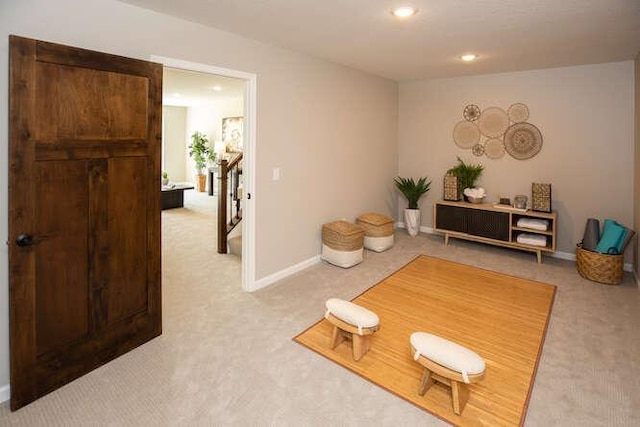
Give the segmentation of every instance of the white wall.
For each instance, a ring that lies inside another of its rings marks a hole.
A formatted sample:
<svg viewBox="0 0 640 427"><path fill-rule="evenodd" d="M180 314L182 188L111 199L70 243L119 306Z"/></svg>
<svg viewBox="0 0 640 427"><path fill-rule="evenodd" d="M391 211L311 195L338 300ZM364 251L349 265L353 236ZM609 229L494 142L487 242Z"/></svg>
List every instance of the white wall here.
<svg viewBox="0 0 640 427"><path fill-rule="evenodd" d="M222 118L243 116L243 98L221 98L210 103L188 107L176 106L163 106L164 119L163 130L164 149L163 154L163 169L168 172L171 181L180 182L195 182L195 165L188 153L188 146L191 142L190 136L197 131L205 134L209 140L209 144L214 148L215 141L222 141Z"/></svg>
<svg viewBox="0 0 640 427"><path fill-rule="evenodd" d="M399 172L401 176L427 175L433 179L432 189L421 203L423 225L432 226L432 204L442 198L442 180L446 171L456 163L456 156L486 166L479 183L488 193L488 201L496 200L498 193L531 195L531 182L552 183L552 204L559 217L558 251L573 253L576 243L581 240L587 218L614 218L628 226L633 225L633 157L634 103L633 61L617 63L403 83L399 92ZM471 151L458 148L452 140L453 127L462 117L463 106L473 102L482 108L497 106L506 109L515 102L525 103L530 109L530 121L542 131L543 147L537 156L523 161L515 160L507 154L500 160L474 156Z"/></svg>
<svg viewBox="0 0 640 427"><path fill-rule="evenodd" d="M208 136L210 141L218 140L222 141L222 119L228 117L234 117L243 116L243 100L240 96L239 98L222 98L209 104L201 105L196 105L189 108L189 134L198 131L204 132Z"/></svg>
<svg viewBox="0 0 640 427"><path fill-rule="evenodd" d="M163 148L162 169L168 173L170 181L175 182L180 182L191 181L191 175L187 175L187 165L186 161L187 153L187 107L173 106L163 106Z"/></svg>
<svg viewBox="0 0 640 427"><path fill-rule="evenodd" d="M188 108L187 125L187 146L191 142L190 137L194 132L198 131L205 134L209 138L209 143L213 148L215 141L222 141L222 119L226 117L236 117L244 115L244 103L242 98L222 98L209 104L192 106ZM195 166L192 159L188 155L188 149L186 156L187 167L187 173L188 181L195 182Z"/></svg>
<svg viewBox="0 0 640 427"><path fill-rule="evenodd" d="M156 55L244 71L257 74L257 119L256 186L254 193L256 220L256 280L319 255L321 224L337 218L354 218L362 212L375 211L388 214L395 211L395 199L392 195L392 180L397 168L397 84L390 81L300 54L111 0L23 0L0 3L0 99L7 99L8 33L143 59ZM0 386L9 382L7 251L5 244L0 246ZM7 241L7 187L0 184L0 241ZM0 129L8 129L7 102L0 102ZM6 183L8 173L6 156L0 156L0 179ZM0 133L0 152L7 153L7 131ZM272 167L281 167L282 180L271 181Z"/></svg>

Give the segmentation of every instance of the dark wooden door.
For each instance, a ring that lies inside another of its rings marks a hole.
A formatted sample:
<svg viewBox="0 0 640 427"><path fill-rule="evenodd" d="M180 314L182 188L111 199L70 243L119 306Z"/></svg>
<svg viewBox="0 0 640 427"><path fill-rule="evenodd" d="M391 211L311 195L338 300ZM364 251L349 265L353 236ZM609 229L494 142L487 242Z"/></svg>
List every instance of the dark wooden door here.
<svg viewBox="0 0 640 427"><path fill-rule="evenodd" d="M16 409L161 334L160 203L160 165L162 65L14 36L10 36L9 242L11 393L11 409Z"/></svg>

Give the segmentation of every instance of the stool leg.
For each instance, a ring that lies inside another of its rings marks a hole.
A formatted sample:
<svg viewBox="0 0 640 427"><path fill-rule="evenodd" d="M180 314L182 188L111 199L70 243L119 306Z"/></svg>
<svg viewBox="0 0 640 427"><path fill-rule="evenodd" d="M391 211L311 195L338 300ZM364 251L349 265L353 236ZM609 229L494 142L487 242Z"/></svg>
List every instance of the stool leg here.
<svg viewBox="0 0 640 427"><path fill-rule="evenodd" d="M361 336L355 333L352 336L353 353L353 357L355 361L359 361L365 353L366 354L370 347L370 335Z"/></svg>
<svg viewBox="0 0 640 427"><path fill-rule="evenodd" d="M432 377L432 372L428 369L425 368L422 378L418 393L419 393L422 397L434 382L434 380Z"/></svg>
<svg viewBox="0 0 640 427"><path fill-rule="evenodd" d="M331 349L334 349L336 347L345 340L344 334L342 332L337 326L334 326L333 328L330 346Z"/></svg>
<svg viewBox="0 0 640 427"><path fill-rule="evenodd" d="M451 380L451 384L452 398L454 412L458 415L461 414L468 400L469 396L469 392L468 388L466 384Z"/></svg>
<svg viewBox="0 0 640 427"><path fill-rule="evenodd" d="M365 336L367 337L363 337L365 345L364 352L363 354L365 354L370 350L371 346L371 340L372 336L370 335Z"/></svg>

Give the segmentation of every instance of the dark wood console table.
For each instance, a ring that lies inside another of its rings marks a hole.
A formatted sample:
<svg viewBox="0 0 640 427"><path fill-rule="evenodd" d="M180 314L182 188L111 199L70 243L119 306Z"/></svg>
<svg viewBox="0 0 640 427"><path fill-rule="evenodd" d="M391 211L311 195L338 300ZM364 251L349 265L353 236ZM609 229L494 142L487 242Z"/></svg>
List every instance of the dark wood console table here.
<svg viewBox="0 0 640 427"><path fill-rule="evenodd" d="M163 210L167 209L180 208L184 206L184 191L187 190L194 189L194 186L187 184L171 184L168 186L163 186L161 192L161 209Z"/></svg>

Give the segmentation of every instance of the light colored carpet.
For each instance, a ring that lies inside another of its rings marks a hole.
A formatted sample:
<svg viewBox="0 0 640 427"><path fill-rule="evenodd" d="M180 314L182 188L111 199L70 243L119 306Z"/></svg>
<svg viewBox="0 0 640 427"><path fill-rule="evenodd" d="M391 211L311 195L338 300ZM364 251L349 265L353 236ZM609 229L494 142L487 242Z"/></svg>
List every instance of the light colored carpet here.
<svg viewBox="0 0 640 427"><path fill-rule="evenodd" d="M421 255L357 297L353 302L374 312L380 317L380 329L371 336L371 350L357 362L352 358L352 343L347 342L330 349L333 325L323 318L293 339L299 343L379 386L448 422L461 426L517 426L522 424L539 359L555 291L554 286L428 256ZM408 338L414 332L427 332L458 343L480 355L486 361L486 375L482 381L469 385L470 397L461 415L456 415L453 410L450 388L435 383L424 396L417 394L424 368L414 361Z"/></svg>
<svg viewBox="0 0 640 427"><path fill-rule="evenodd" d="M571 262L546 258L540 266L531 254L454 240L446 248L440 236L409 237L399 229L395 247L381 254L366 252L364 263L346 270L321 263L252 295L241 290L239 257L216 255L215 220L202 209L163 212L163 280L164 334L156 339L12 414L7 403L0 404L0 425L36 426L259 425L286 426L367 425L395 426L444 425L429 414L293 342L291 338L323 315L325 299L333 296L349 300L422 253L559 286L525 424L531 426L640 426L640 293L629 274L620 286L605 286L582 279Z"/></svg>

